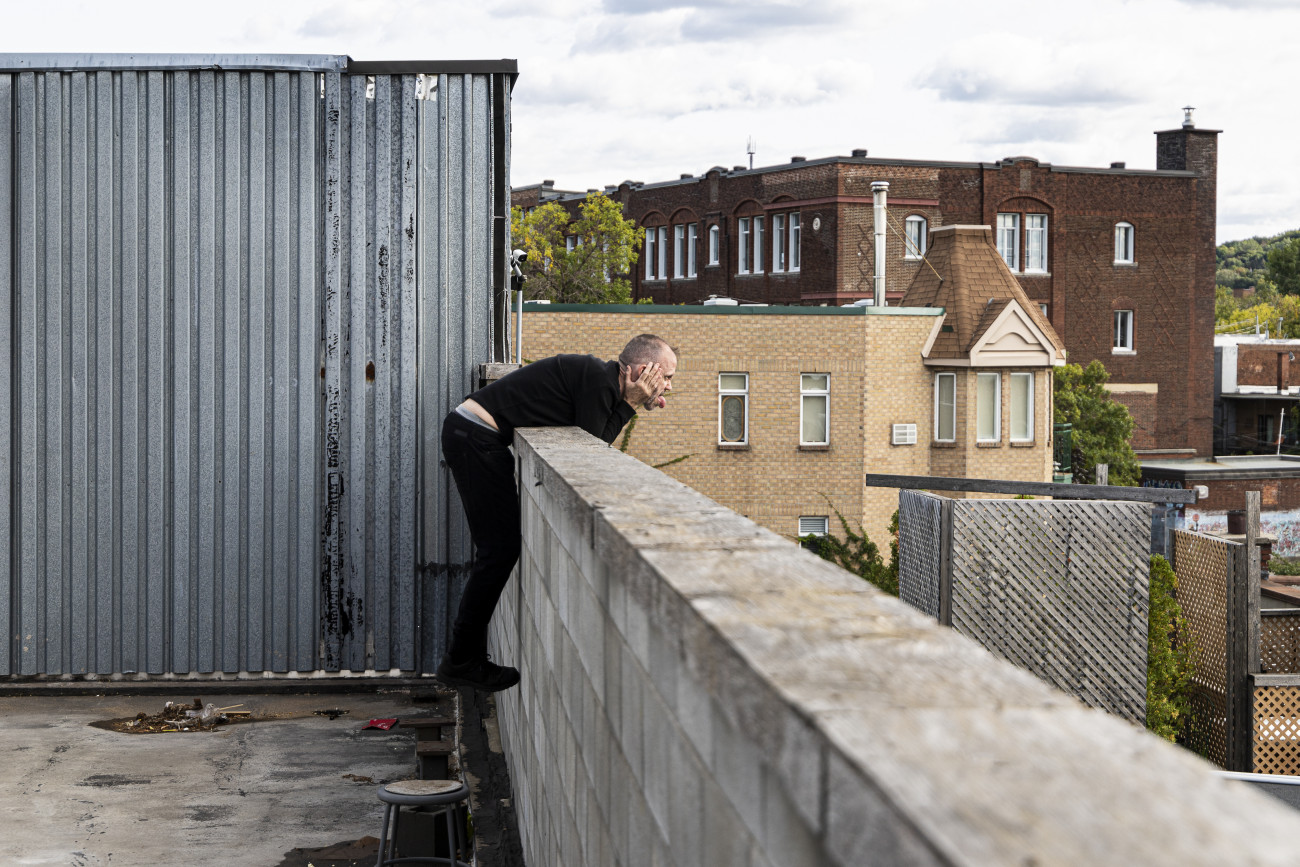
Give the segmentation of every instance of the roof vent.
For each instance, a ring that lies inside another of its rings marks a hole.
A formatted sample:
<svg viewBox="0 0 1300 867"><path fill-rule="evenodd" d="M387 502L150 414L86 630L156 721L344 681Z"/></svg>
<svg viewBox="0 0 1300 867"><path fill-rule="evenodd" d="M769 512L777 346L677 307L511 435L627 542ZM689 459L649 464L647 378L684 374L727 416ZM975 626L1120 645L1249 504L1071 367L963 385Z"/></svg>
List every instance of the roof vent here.
<svg viewBox="0 0 1300 867"><path fill-rule="evenodd" d="M806 157L797 155L790 158L792 163L802 162L806 161Z"/></svg>
<svg viewBox="0 0 1300 867"><path fill-rule="evenodd" d="M1126 162L1122 161L1114 161L1116 162L1111 162L1110 167L1113 169L1126 169Z"/></svg>
<svg viewBox="0 0 1300 867"><path fill-rule="evenodd" d="M1185 128L1191 129L1195 128L1193 118L1193 113L1196 107L1188 106L1184 106L1183 109L1185 117L1182 126Z"/></svg>
<svg viewBox="0 0 1300 867"><path fill-rule="evenodd" d="M851 156L855 158L866 158L868 154L867 149L852 149Z"/></svg>
<svg viewBox="0 0 1300 867"><path fill-rule="evenodd" d="M586 193L590 194L599 192L600 191L596 188L588 188Z"/></svg>
<svg viewBox="0 0 1300 867"><path fill-rule="evenodd" d="M554 187L555 181L552 179L547 179L542 181L542 187L546 189L550 189Z"/></svg>
<svg viewBox="0 0 1300 867"><path fill-rule="evenodd" d="M746 171L746 167L742 165L733 166L732 172Z"/></svg>
<svg viewBox="0 0 1300 867"><path fill-rule="evenodd" d="M689 173L680 173L680 179L691 179L695 176Z"/></svg>

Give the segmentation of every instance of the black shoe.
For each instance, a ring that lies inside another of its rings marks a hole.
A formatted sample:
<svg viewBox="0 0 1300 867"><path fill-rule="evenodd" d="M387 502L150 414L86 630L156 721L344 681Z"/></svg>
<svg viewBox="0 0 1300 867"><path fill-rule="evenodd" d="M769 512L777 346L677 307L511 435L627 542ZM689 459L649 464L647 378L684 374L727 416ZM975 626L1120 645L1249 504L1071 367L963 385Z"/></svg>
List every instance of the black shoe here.
<svg viewBox="0 0 1300 867"><path fill-rule="evenodd" d="M494 692L511 688L520 682L520 674L516 668L496 665L489 657L458 664L450 662L450 657L444 657L436 672L437 678L448 685L468 687L485 692Z"/></svg>

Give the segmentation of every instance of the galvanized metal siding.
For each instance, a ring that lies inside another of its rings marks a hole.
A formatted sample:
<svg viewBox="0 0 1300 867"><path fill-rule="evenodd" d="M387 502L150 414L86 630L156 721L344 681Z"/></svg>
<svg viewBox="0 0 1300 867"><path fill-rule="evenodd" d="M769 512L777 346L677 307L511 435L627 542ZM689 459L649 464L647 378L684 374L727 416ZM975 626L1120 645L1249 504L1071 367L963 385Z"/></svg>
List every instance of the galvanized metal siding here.
<svg viewBox="0 0 1300 867"><path fill-rule="evenodd" d="M448 471L441 463L439 438L443 417L475 387L478 362L491 359L492 335L491 269L492 173L492 86L508 87L504 75L495 82L488 75L439 76L437 81L437 101L421 101L421 114L420 227L421 287L419 305L421 348L420 436L422 444L421 486L426 495L421 531L422 667L432 670L447 644L455 607L467 576L472 550L461 505ZM509 101L508 90L494 97Z"/></svg>
<svg viewBox="0 0 1300 867"><path fill-rule="evenodd" d="M410 669L431 665L445 644L448 614L471 551L436 441L443 414L471 387L473 370L491 357L492 98L499 75L441 75L435 101L417 100L415 76L356 76L289 71L107 71L0 74L0 400L9 416L0 428L0 621L11 628L0 648L0 674Z"/></svg>
<svg viewBox="0 0 1300 867"><path fill-rule="evenodd" d="M417 113L415 76L375 76L371 99L366 76L325 75L325 208L328 239L325 255L325 491L323 666L328 669L415 669L416 403L416 219Z"/></svg>

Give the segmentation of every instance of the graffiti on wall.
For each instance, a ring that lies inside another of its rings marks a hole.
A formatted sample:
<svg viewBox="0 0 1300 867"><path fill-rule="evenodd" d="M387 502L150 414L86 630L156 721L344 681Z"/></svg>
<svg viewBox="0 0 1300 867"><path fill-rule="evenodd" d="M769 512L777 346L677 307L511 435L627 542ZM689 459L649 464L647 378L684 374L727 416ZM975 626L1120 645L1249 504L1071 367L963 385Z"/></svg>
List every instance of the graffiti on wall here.
<svg viewBox="0 0 1300 867"><path fill-rule="evenodd" d="M1276 541L1272 548L1273 553L1283 556L1300 556L1300 509L1286 511L1263 511L1260 516L1261 531L1264 535L1275 537ZM1185 529L1202 532L1222 534L1227 532L1227 511L1194 510L1189 508L1186 513Z"/></svg>

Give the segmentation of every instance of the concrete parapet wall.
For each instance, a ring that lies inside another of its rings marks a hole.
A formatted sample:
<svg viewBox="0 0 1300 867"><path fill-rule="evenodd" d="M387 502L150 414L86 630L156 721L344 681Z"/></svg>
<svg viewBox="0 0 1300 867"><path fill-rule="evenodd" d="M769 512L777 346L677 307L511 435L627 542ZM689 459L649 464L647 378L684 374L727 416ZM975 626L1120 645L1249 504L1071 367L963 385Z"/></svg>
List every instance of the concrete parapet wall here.
<svg viewBox="0 0 1300 867"><path fill-rule="evenodd" d="M1300 818L1282 805L1214 775L1209 764L1113 717L1087 708L850 575L575 428L517 431L524 532L524 557L493 621L495 651L524 674L520 687L499 695L499 713L529 865L697 865L1036 864L1292 864Z"/></svg>

